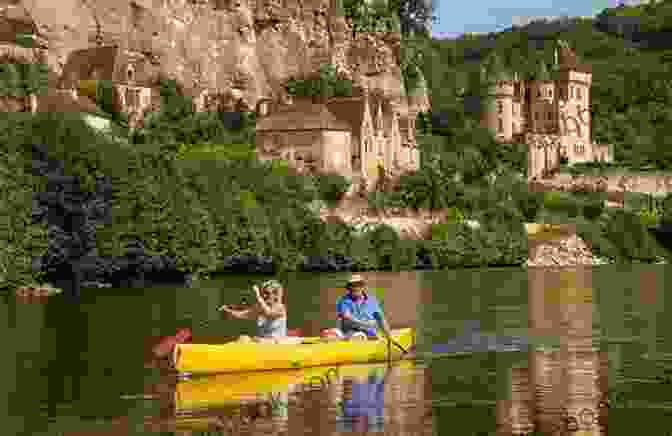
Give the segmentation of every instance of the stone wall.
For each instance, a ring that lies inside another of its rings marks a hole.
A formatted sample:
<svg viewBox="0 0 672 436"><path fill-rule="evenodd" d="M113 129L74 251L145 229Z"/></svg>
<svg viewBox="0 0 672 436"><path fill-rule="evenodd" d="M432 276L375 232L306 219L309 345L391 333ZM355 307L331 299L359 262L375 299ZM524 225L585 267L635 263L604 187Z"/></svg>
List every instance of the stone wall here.
<svg viewBox="0 0 672 436"><path fill-rule="evenodd" d="M550 187L567 190L573 185L595 185L598 183L605 185L607 191L612 192L623 192L621 191L663 195L672 192L672 174L668 175L657 175L653 174L649 175L612 175L600 176L584 175L573 177L572 175L563 173L557 175L552 179L541 182Z"/></svg>

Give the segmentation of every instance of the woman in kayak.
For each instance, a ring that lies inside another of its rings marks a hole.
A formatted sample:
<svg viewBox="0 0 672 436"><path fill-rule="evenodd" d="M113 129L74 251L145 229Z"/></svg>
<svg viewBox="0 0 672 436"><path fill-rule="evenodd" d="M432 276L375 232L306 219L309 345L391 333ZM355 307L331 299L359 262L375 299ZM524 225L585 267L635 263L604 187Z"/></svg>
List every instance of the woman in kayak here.
<svg viewBox="0 0 672 436"><path fill-rule="evenodd" d="M280 342L287 337L287 313L285 305L283 302L284 290L283 286L276 280L269 280L261 285L261 289L256 284L253 288L255 292L256 303L245 309L241 310L235 310L226 305L221 306L218 310L222 311L237 319L257 320L257 337L253 338L246 336L241 336L238 340L241 342Z"/></svg>
<svg viewBox="0 0 672 436"><path fill-rule="evenodd" d="M340 298L337 303L337 314L339 327L326 332L327 336L332 336L349 339L378 339L377 329L379 325L387 337L391 334L390 329L382 310L376 298L367 292L366 287L366 283L362 276L358 275L353 275L348 282L346 286L348 293Z"/></svg>

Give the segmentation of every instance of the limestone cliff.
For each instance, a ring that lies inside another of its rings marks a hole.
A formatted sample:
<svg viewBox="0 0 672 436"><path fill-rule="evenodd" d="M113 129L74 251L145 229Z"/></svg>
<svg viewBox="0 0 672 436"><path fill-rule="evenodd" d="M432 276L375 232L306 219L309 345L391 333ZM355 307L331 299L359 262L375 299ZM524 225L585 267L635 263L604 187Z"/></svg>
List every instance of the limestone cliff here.
<svg viewBox="0 0 672 436"><path fill-rule="evenodd" d="M401 72L399 66L400 39L398 34L377 33L353 35L349 23L335 10L335 1L325 0L58 0L0 0L14 8L22 8L34 23L38 33L47 43L46 58L48 65L56 74L60 74L69 53L77 49L114 44L137 55L145 56L148 65L153 65L153 75L174 78L189 90L207 89L229 93L251 110L261 97L281 97L283 83L289 78L315 71L321 63L332 63L355 80L394 98L403 95ZM412 104L427 107L427 98L414 98Z"/></svg>

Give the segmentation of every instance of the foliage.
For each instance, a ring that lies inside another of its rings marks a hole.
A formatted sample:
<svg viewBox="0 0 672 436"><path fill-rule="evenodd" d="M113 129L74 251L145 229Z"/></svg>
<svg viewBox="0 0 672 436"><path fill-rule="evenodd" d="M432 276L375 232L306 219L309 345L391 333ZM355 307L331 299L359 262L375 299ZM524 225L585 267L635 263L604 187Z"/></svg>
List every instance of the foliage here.
<svg viewBox="0 0 672 436"><path fill-rule="evenodd" d="M160 82L161 110L147 113L142 126L131 134L130 141L135 144L198 144L202 143L237 144L253 144L255 140L254 132L256 121L254 114L242 113L214 112L195 112L191 97L185 96L175 80L164 80Z"/></svg>
<svg viewBox="0 0 672 436"><path fill-rule="evenodd" d="M315 177L317 189L318 189L319 197L331 206L335 206L340 201L351 186L351 180L344 176L336 173L319 174Z"/></svg>
<svg viewBox="0 0 672 436"><path fill-rule="evenodd" d="M24 97L31 94L38 95L42 94L46 91L48 83L48 66L41 64L7 63L2 63L0 66L0 97L8 96L15 97Z"/></svg>
<svg viewBox="0 0 672 436"><path fill-rule="evenodd" d="M33 224L32 219L33 192L44 189L44 181L32 175L31 156L21 144L11 138L25 132L26 124L15 125L10 120L22 116L18 114L11 114L0 121L0 142L3 146L0 150L0 184L3 188L0 192L0 204L3 210L12 212L0 214L0 284L0 288L15 288L24 284L38 283L40 278L32 269L33 259L43 255L47 247L47 232L45 226Z"/></svg>
<svg viewBox="0 0 672 436"><path fill-rule="evenodd" d="M523 190L516 200L517 205L525 219L526 222L534 222L538 214L544 203L544 197L542 193L532 192L528 190Z"/></svg>
<svg viewBox="0 0 672 436"><path fill-rule="evenodd" d="M433 225L432 234L431 255L435 265L441 268L468 267L477 267L499 265L518 265L523 263L527 257L527 237L523 228L519 227L505 230L495 225L483 227L477 230L473 230L464 224L447 224Z"/></svg>
<svg viewBox="0 0 672 436"><path fill-rule="evenodd" d="M605 235L619 250L620 258L647 261L653 261L660 257L664 257L666 253L658 244L657 242L642 223L637 215L630 212L617 209L611 212L611 217L606 223L604 230Z"/></svg>
<svg viewBox="0 0 672 436"><path fill-rule="evenodd" d="M319 67L317 77L310 77L303 79L289 79L285 87L289 95L307 97L325 97L323 98L350 96L352 95L352 81L346 78L340 77L333 65L325 64Z"/></svg>
<svg viewBox="0 0 672 436"><path fill-rule="evenodd" d="M566 40L582 60L593 67L591 99L593 137L595 142L614 145L616 162L634 169L650 166L659 169L669 169L672 162L672 148L666 146L671 136L668 131L672 115L672 74L669 52L669 2L658 3L636 9L641 22L630 27L625 20L621 28L634 28L633 32L616 33L618 16L637 7L606 9L595 19L578 19L539 21L493 34L432 41L425 54L425 63L422 69L427 81L434 111L444 111L457 101L466 106L468 98L459 98L461 88L470 88L469 83L478 83L480 64L495 52L506 68L518 71L521 78L533 76L540 62L551 63L553 59L553 47L557 39ZM473 94L486 88L481 86Z"/></svg>

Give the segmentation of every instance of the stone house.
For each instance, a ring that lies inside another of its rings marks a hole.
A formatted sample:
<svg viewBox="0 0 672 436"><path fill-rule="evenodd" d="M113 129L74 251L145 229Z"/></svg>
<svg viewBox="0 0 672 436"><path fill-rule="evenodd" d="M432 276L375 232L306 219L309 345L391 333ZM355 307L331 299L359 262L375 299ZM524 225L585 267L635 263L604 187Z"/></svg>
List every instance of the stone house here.
<svg viewBox="0 0 672 436"><path fill-rule="evenodd" d="M350 176L352 175L352 135L350 125L338 119L329 110L325 104L305 100L278 109L275 113L266 116L262 113L256 127L256 137L259 160L283 159L300 172L312 173L320 171L336 172ZM262 101L260 105L266 104Z"/></svg>
<svg viewBox="0 0 672 436"><path fill-rule="evenodd" d="M394 177L405 171L417 169L419 165L419 156L415 141L415 114L407 110L402 104L384 96L357 88L351 97L335 97L319 102L309 98L296 98L283 105L273 105L270 99L260 101L257 108L257 145L261 159L285 159L300 168L308 164L315 171L333 171L351 178L355 186L363 184L368 190L377 182L382 170L388 177ZM321 135L309 134L308 130L295 128L309 120L312 126L320 126Z"/></svg>
<svg viewBox="0 0 672 436"><path fill-rule="evenodd" d="M556 51L554 68L550 72L545 64L541 64L536 80L526 81L501 73L494 85L489 91L494 98L483 118L483 125L492 131L499 142L517 141L528 145L528 178L532 179L545 176L557 168L562 157L566 158L569 163L596 161L613 161L613 151L610 145L593 143L591 136L590 92L592 77L592 70L589 65L579 63L575 54L565 43L560 43L560 48Z"/></svg>
<svg viewBox="0 0 672 436"><path fill-rule="evenodd" d="M145 112L156 108L160 103L160 97L159 92L154 85L156 81L156 69L144 54L122 49L118 46L102 46L73 51L69 56L63 70L60 87L70 91L75 97L81 93L80 88L87 81L93 81L106 80L112 82L114 93L114 103L118 111L127 113L130 127L137 127L142 122Z"/></svg>

